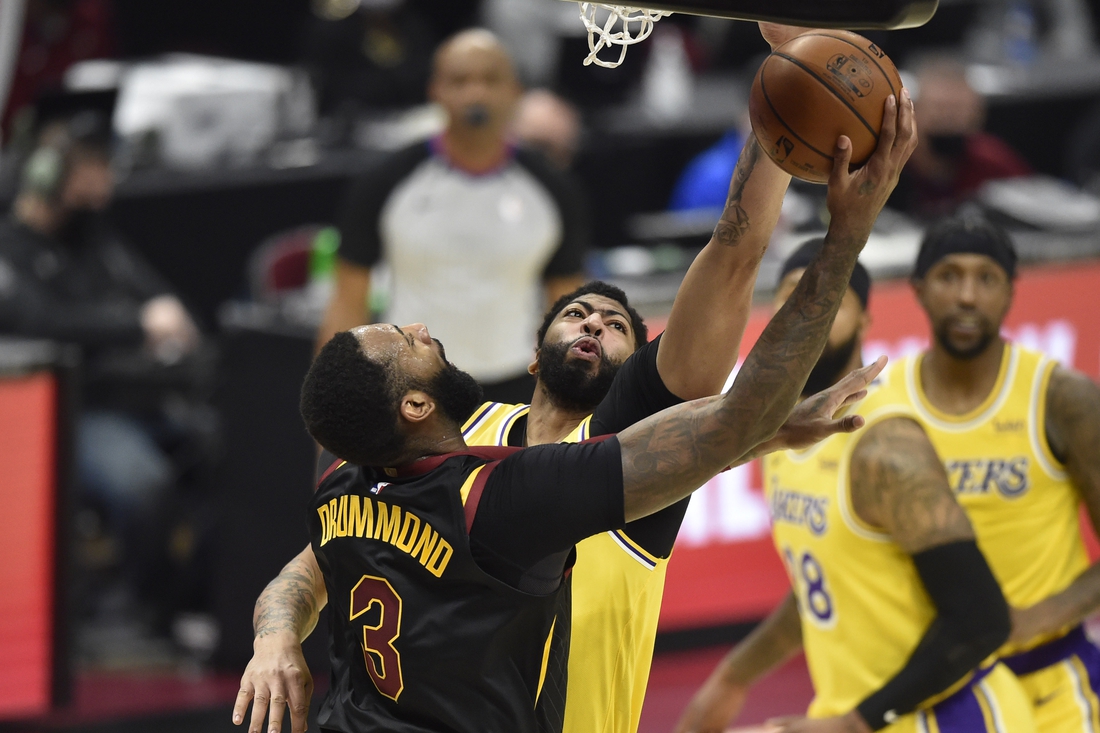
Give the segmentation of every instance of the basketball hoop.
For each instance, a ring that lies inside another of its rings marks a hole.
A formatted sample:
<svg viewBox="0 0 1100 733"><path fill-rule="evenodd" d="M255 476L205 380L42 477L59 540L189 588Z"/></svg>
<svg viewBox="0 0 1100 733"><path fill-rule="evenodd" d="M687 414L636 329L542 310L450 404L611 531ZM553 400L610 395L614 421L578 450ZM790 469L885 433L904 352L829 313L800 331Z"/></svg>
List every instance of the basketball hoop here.
<svg viewBox="0 0 1100 733"><path fill-rule="evenodd" d="M770 22L808 27L855 30L866 29L893 29L917 27L927 22L934 14L940 0L640 0L664 9L643 8L577 0L580 6L580 16L587 31L590 53L584 61L585 65L593 64L612 69L623 63L627 47L648 39L656 22L674 12L695 15ZM597 56L602 50L616 46L620 49L617 60L604 60ZM606 20L600 22L605 12Z"/></svg>
<svg viewBox="0 0 1100 733"><path fill-rule="evenodd" d="M672 14L670 11L588 2L580 2L580 16L588 33L588 43L590 52L583 62L586 66L593 63L604 68L615 68L623 63L628 47L645 40L650 36L657 21ZM615 46L621 47L618 58L613 60L600 59L598 55L603 49ZM607 13L606 20L601 24L597 16L602 11Z"/></svg>

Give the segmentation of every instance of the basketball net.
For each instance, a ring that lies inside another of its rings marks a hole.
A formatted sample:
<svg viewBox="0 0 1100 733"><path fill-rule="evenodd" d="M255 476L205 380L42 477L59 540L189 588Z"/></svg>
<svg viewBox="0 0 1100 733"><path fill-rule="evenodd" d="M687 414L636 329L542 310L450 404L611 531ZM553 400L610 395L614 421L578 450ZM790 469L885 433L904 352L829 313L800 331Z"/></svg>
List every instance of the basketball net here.
<svg viewBox="0 0 1100 733"><path fill-rule="evenodd" d="M652 33L654 24L662 18L672 15L670 11L654 10L643 8L587 2L580 2L580 17L587 31L590 52L583 62L585 66L593 64L606 68L615 68L623 63L628 47L645 40ZM617 59L607 60L599 58L598 54L606 48L620 46L620 51ZM601 24L597 16L602 11L607 13L606 20Z"/></svg>

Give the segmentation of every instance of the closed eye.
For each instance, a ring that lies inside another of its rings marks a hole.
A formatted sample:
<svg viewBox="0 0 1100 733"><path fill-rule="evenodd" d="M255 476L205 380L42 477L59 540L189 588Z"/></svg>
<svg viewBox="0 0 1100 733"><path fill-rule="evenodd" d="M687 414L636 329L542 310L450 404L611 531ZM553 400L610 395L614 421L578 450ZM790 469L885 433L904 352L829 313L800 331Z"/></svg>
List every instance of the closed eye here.
<svg viewBox="0 0 1100 733"><path fill-rule="evenodd" d="M404 332L401 328L393 324L390 324L406 341L410 347L414 346L413 340L413 336Z"/></svg>

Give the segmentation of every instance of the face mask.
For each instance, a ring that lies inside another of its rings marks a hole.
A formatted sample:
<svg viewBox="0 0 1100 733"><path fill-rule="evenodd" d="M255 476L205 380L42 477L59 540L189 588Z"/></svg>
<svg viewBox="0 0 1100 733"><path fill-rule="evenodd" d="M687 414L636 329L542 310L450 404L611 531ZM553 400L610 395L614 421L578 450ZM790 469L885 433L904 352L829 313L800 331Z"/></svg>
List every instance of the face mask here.
<svg viewBox="0 0 1100 733"><path fill-rule="evenodd" d="M489 109L484 104L470 104L462 111L462 117L464 122L467 126L476 128L486 126L489 122L491 117Z"/></svg>
<svg viewBox="0 0 1100 733"><path fill-rule="evenodd" d="M929 141L930 147L935 154L942 157L953 159L958 159L963 157L966 151L967 136L960 134L942 134L938 135L929 135Z"/></svg>

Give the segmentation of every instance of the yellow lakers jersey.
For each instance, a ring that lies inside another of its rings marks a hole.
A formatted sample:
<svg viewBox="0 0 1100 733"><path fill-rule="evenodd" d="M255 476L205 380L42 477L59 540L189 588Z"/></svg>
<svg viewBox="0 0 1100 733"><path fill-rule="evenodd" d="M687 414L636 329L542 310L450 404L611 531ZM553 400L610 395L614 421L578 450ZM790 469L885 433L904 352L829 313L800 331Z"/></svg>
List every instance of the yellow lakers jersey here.
<svg viewBox="0 0 1100 733"><path fill-rule="evenodd" d="M987 399L967 415L948 415L929 403L920 384L920 355L904 359L888 368L880 399L913 409L946 466L953 490L970 519L982 549L1011 606L1027 607L1065 589L1089 564L1079 525L1079 498L1063 467L1051 452L1045 433L1046 394L1054 362L1041 354L1006 343L997 380ZM1027 644L1032 647L1064 634L1069 628ZM1006 647L1003 654L1022 650L1018 647Z"/></svg>
<svg viewBox="0 0 1100 733"><path fill-rule="evenodd" d="M774 543L786 567L799 607L804 648L815 691L809 717L824 717L845 714L894 676L904 665L936 614L911 558L888 535L862 521L852 509L849 486L849 462L863 431L852 434L837 434L804 451L789 451L765 456L763 463L766 498L772 515ZM881 404L873 387L870 395L856 410L867 419L864 430L885 419L914 416L903 406Z"/></svg>
<svg viewBox="0 0 1100 733"><path fill-rule="evenodd" d="M638 727L650 669L668 560L651 555L621 529L590 537L576 546L577 557L572 573L572 635L569 658L564 733L634 733ZM507 445L510 431L529 411L529 406L485 402L462 427L468 445ZM590 416L561 442L579 442L589 438Z"/></svg>

